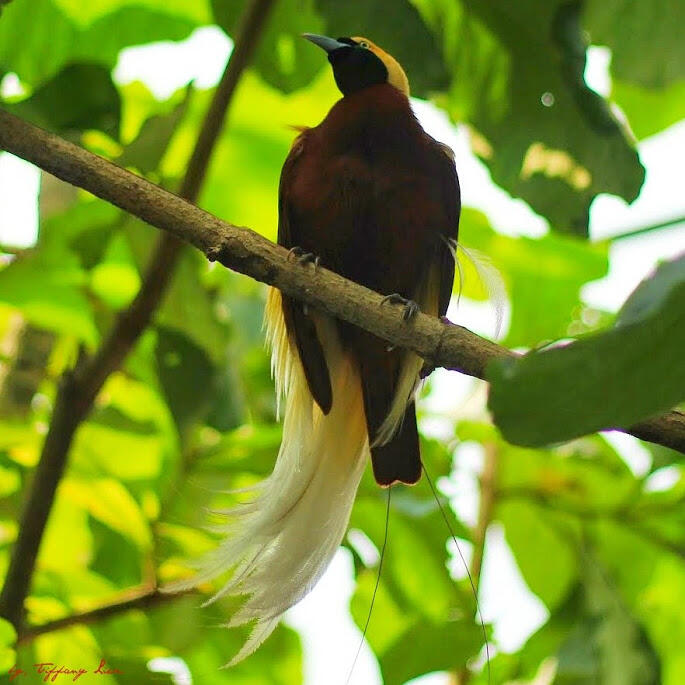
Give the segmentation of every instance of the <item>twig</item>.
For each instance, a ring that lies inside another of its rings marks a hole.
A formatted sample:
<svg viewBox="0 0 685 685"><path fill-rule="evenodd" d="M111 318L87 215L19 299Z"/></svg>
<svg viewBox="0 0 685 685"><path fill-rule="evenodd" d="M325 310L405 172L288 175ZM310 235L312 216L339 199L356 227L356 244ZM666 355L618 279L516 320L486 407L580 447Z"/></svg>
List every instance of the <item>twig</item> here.
<svg viewBox="0 0 685 685"><path fill-rule="evenodd" d="M24 601L29 589L41 540L54 500L58 484L64 472L68 453L75 431L88 414L99 392L109 375L119 367L149 323L166 290L181 252L183 243L172 231L159 240L137 296L127 310L121 314L105 341L90 361L83 360L74 371L66 374L60 383L50 426L23 513L18 538L13 551L0 599L0 614L20 629ZM248 63L274 0L252 0L243 17L234 48L204 121L180 190L181 195L192 202L196 199L205 176L212 150L221 131L227 110L240 77ZM13 126L5 126L4 115L0 120L1 147L9 151L16 139ZM133 205L140 207L145 197L136 197L136 190L128 180L128 190ZM58 162L48 170L65 181Z"/></svg>
<svg viewBox="0 0 685 685"><path fill-rule="evenodd" d="M487 531L492 521L497 495L497 446L492 443L486 443L484 447L485 457L483 469L480 479L480 499L478 517L473 536L474 545L470 571L475 589L477 599L480 587ZM467 685L473 673L465 666L457 675L456 681L458 685Z"/></svg>
<svg viewBox="0 0 685 685"><path fill-rule="evenodd" d="M134 609L149 609L178 599L183 596L194 593L196 591L189 591L178 594L161 593L156 589L145 589L129 592L117 601L89 611L74 614L42 624L29 627L20 634L17 641L18 644L24 644L32 641L39 636L76 625L91 624Z"/></svg>
<svg viewBox="0 0 685 685"><path fill-rule="evenodd" d="M621 240L643 235L650 232L660 230L681 224L685 224L685 216L679 216L653 224L629 230L619 234L608 236L607 239L613 241Z"/></svg>
<svg viewBox="0 0 685 685"><path fill-rule="evenodd" d="M481 575L487 531L492 521L497 494L497 446L492 443L486 443L484 447L485 457L483 471L480 478L480 498L478 518L474 534L474 548L471 566L471 572L477 593L480 588Z"/></svg>
<svg viewBox="0 0 685 685"><path fill-rule="evenodd" d="M277 287L287 294L320 310L357 325L398 346L412 349L434 366L439 366L484 379L487 364L494 359L515 356L513 352L481 337L460 326L445 324L433 317L420 313L408 324L402 318L399 306L381 305L383 297L320 266L315 270L288 258L288 251L250 230L225 222L186 202L179 197L79 147L0 110L0 147L31 162L65 181L81 187L121 208L148 223L192 244L208 256L233 270ZM637 424L634 430L609 427L685 453L685 413L672 411L660 416Z"/></svg>

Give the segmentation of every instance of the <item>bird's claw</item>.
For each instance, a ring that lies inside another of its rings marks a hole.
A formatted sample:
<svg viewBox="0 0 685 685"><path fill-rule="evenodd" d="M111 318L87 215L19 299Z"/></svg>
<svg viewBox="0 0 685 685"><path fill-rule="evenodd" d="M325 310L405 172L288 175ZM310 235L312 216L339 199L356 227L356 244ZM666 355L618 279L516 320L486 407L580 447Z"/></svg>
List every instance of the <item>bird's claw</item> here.
<svg viewBox="0 0 685 685"><path fill-rule="evenodd" d="M387 302L403 305L403 320L407 321L413 318L420 311L420 307L415 301L405 298L397 293L393 293L382 298L381 304L385 304Z"/></svg>
<svg viewBox="0 0 685 685"><path fill-rule="evenodd" d="M299 264L304 265L308 263L313 263L315 270L319 265L320 261L320 257L311 252L307 252L302 248L297 246L290 249L288 255L288 259L292 256L296 257Z"/></svg>

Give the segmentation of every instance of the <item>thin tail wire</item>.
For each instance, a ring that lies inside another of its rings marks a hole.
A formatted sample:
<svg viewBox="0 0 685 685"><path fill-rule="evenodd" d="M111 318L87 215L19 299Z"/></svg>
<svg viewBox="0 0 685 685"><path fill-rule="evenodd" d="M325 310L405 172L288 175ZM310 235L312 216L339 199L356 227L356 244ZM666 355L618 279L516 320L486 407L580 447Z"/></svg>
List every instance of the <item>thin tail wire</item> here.
<svg viewBox="0 0 685 685"><path fill-rule="evenodd" d="M391 495L392 485L387 488L387 494L386 515L384 537L380 555L378 570L375 584L368 613L362 635L351 667L344 685L349 685L365 639L370 622L376 596L379 586L388 537L390 512Z"/></svg>
<svg viewBox="0 0 685 685"><path fill-rule="evenodd" d="M422 462L422 467L431 490L450 534L456 546L460 558L466 571L476 604L476 608L479 621L482 630L486 652L488 679L488 685L491 681L491 672L489 646L487 635L476 588L470 571L468 565L457 541L457 539L439 498L435 487L423 461Z"/></svg>

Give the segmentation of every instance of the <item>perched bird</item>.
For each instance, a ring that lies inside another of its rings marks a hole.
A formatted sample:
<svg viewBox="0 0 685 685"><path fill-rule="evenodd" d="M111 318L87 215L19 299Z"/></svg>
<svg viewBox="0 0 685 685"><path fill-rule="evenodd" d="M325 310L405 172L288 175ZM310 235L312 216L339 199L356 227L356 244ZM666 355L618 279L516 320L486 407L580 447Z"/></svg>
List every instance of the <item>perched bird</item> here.
<svg viewBox="0 0 685 685"><path fill-rule="evenodd" d="M285 395L283 439L273 473L256 487L256 498L232 511L226 539L192 583L210 579L231 568L234 573L218 594L249 596L230 622L230 627L257 620L250 637L232 664L252 653L275 628L282 613L307 594L325 571L343 538L358 485L370 453L375 478L381 486L419 481L421 468L414 399L423 361L412 352L390 348L388 343L352 325L310 309L271 288L264 317L272 350L272 368L279 395ZM301 131L284 163L280 181L278 243L290 249L300 262L313 261L404 304L407 318L418 308L427 313L442 317L448 306L454 279L454 256L460 212L460 189L451 151L426 133L411 110L407 76L396 60L364 37L331 39L306 33L306 38L326 52L342 97L318 126Z"/></svg>

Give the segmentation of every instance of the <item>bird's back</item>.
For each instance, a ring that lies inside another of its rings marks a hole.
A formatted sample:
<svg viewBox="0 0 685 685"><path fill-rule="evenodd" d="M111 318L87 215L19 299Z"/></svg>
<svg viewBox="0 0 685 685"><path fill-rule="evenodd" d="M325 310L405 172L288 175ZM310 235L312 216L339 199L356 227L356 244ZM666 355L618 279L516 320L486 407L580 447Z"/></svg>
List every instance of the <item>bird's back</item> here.
<svg viewBox="0 0 685 685"><path fill-rule="evenodd" d="M291 243L318 255L323 265L382 294L397 292L410 299L433 254L440 249L439 236L450 220L443 199L439 180L442 151L423 130L411 111L407 98L390 85L379 85L339 101L319 126L306 132L302 150L294 166L290 183L282 190L290 221Z"/></svg>

